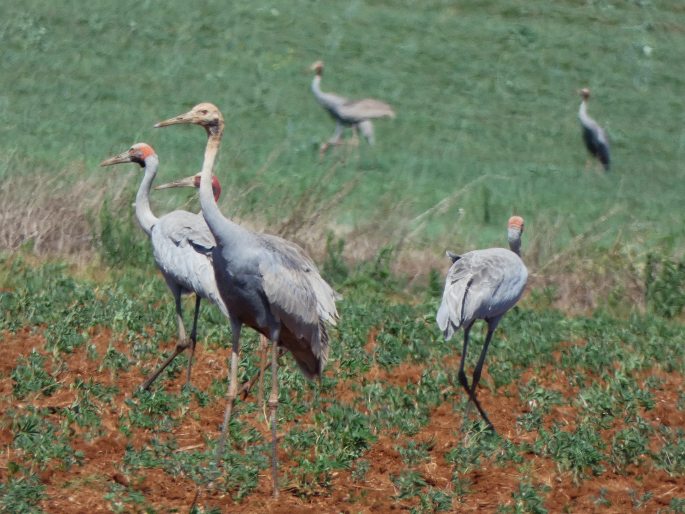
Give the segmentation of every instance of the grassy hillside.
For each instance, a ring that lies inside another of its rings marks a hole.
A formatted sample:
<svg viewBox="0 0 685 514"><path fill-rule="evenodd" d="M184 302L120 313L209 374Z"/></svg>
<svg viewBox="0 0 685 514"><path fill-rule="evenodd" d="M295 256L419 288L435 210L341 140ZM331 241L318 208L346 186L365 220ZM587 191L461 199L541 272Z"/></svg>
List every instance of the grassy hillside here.
<svg viewBox="0 0 685 514"><path fill-rule="evenodd" d="M204 2L191 8L184 2L52 2L32 0L2 7L0 78L0 175L67 169L71 181L93 176L109 185L113 171L96 169L99 160L141 139L155 145L162 160L161 180L184 176L199 169L204 138L201 130L182 129L152 130L152 124L207 99L223 108L228 124L218 173L229 190L223 201L225 208L276 226L304 188L333 164L336 172L316 194L328 197L356 178L356 184L330 221L351 227L382 218L392 223L383 230L417 229L411 242L434 244L438 254L447 242L459 247L502 244L503 220L514 211L527 217L530 237L539 236L551 252L566 246L576 234L591 230L600 244L635 240L638 246L683 250L682 208L685 146L682 65L685 60L685 9L679 1L499 2L424 2L347 2L297 0L281 5L264 2ZM351 96L372 95L390 102L399 111L396 121L377 123L377 148L362 147L360 159L337 163L340 154L318 164L315 147L333 131L333 124L311 97L307 65L320 57L328 64L322 88ZM591 114L607 128L613 144L614 170L609 176L584 171L585 156L576 115L580 86L593 88ZM179 196L158 195L161 209L179 204ZM447 197L442 208L414 219ZM592 224L604 214L609 216L599 227Z"/></svg>

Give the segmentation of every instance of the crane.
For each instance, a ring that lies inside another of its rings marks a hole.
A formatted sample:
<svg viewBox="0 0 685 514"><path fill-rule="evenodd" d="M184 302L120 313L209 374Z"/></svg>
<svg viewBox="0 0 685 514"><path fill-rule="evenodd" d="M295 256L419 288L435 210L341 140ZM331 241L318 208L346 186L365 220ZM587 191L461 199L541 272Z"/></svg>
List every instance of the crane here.
<svg viewBox="0 0 685 514"><path fill-rule="evenodd" d="M319 60L311 65L310 70L316 72L311 85L311 89L316 99L336 122L335 132L327 142L323 143L320 148L320 153L322 157L330 146L340 144L344 127L351 127L356 139L356 129L360 130L369 144L373 145L375 141L372 119L387 117L395 119L395 113L391 106L384 102L370 98L358 100L349 100L336 94L322 92L320 87L324 66L323 61Z"/></svg>
<svg viewBox="0 0 685 514"><path fill-rule="evenodd" d="M525 266L520 257L521 236L524 226L524 219L518 216L512 216L508 222L508 238L511 251L500 247L468 252L460 256L448 251L447 254L453 263L448 272L441 304L437 312L436 321L446 340L450 339L456 330L463 326L464 339L458 375L458 379L490 429L494 428L476 397L476 390L489 344L496 328L504 314L517 303L523 293L528 274ZM479 358L474 370L470 389L464 370L465 359L468 347L469 334L474 322L479 319L484 320L487 324L487 335Z"/></svg>
<svg viewBox="0 0 685 514"><path fill-rule="evenodd" d="M328 357L329 338L325 323L335 325L338 317L335 301L341 298L320 275L314 263L301 247L285 239L252 231L224 217L211 193L210 183L224 128L224 119L219 109L211 103L200 103L185 113L158 123L154 127L164 127L177 124L195 124L206 128L207 138L199 191L202 213L216 241L212 256L219 291L228 309L232 333L231 371L227 402L221 435L217 447L217 460L221 459L236 390L241 328L246 325L269 338L272 343L271 361L272 389L268 400L272 438L272 480L274 497L278 496L278 474L276 416L278 401L278 347L286 347L305 376L311 379L321 376Z"/></svg>
<svg viewBox="0 0 685 514"><path fill-rule="evenodd" d="M582 99L579 109L578 115L583 131L583 138L588 152L601 163L605 171L609 171L610 167L610 154L608 138L605 132L594 119L587 114L587 106L590 95L590 89L584 88L579 91Z"/></svg>
<svg viewBox="0 0 685 514"><path fill-rule="evenodd" d="M241 397L246 398L257 379L259 379L259 384L257 400L258 405L261 405L263 400L263 380L266 367L266 363L268 348L268 340L264 335L260 334L260 365L256 374L241 387ZM191 176L155 186L155 190L184 187L190 187L195 189L199 189L201 180L201 172ZM215 199L218 200L221 191L221 187L217 177L213 174L212 181Z"/></svg>
<svg viewBox="0 0 685 514"><path fill-rule="evenodd" d="M144 381L140 388L146 391L167 366L184 350L190 348L190 356L187 370L186 383L190 384L192 363L196 344L198 315L202 297L214 303L227 318L228 312L217 288L210 259L211 252L215 245L214 238L201 215L181 210L177 210L158 218L151 211L149 199L150 190L158 169L159 159L153 148L145 143L136 143L126 151L102 161L99 166L109 166L122 163L136 163L145 171L136 196L135 209L137 219L141 227L151 241L155 261L174 297L178 329L178 340L174 351L159 368ZM192 329L188 340L183 320L181 296L187 293L195 293L196 298ZM218 179L214 178L211 182L215 200L220 196L221 188Z"/></svg>

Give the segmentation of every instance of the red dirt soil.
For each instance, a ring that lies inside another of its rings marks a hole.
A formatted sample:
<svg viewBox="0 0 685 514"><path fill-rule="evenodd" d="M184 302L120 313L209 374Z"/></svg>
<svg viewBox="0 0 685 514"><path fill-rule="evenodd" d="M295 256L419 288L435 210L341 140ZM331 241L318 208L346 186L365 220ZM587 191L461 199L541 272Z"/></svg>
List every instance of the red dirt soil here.
<svg viewBox="0 0 685 514"><path fill-rule="evenodd" d="M188 512L192 505L218 507L224 512L257 512L280 513L305 512L354 512L375 513L405 511L418 505L417 499L396 500L397 490L390 478L407 469L396 448L402 441L396 434L383 433L363 457L371 466L363 482L353 481L350 470L334 473L330 492L303 500L284 487L278 500L272 499L269 469L263 471L257 488L241 503L234 503L228 495L196 486L188 477L170 475L159 469L143 470L133 475L126 475L122 461L127 445L140 448L150 439L149 431L135 428L128 439L119 431L119 416L128 408L124 402L144 378L136 368L114 375L108 370L98 370L98 362L87 358L83 349L65 357L66 367L56 378L62 386L50 398L39 394L19 402L14 399L10 374L20 357L28 355L32 349L43 352L44 340L26 329L14 335L2 334L4 357L0 363L0 405L4 414L9 408L22 409L28 405L59 408L70 405L76 398L76 391L69 386L78 378L119 386L120 391L111 407L103 409L101 416L104 435L89 441L75 436L72 440L75 449L84 453L83 463L67 470L47 468L39 475L46 488L46 499L39 504L46 512L92 513L111 512L113 507L105 498L114 482L135 488L159 512ZM651 512L668 506L671 498L685 498L685 477L674 478L647 463L630 467L623 476L608 469L601 475L575 483L569 473L559 471L552 460L530 454L524 463L500 466L490 459L483 459L480 467L460 476L468 485L466 494L453 500L452 510L462 512L494 512L499 505L514 506L513 496L522 480L535 486L547 486L549 490L540 493L549 512L627 512L634 509L633 498L640 498L647 492L653 494L643 511ZM416 468L433 488L452 492L452 465L445 460L448 452L463 443L461 402L463 391L451 389L452 398L431 411L429 423L412 439L430 444L429 459ZM480 387L478 394L500 434L513 442L533 441L538 434L519 430L515 420L530 408L519 399L518 384L512 384L493 393L488 387ZM654 394L655 408L639 413L650 423L685 428L685 413L673 408L684 385L682 376L655 370L643 376L655 375L663 381L663 387ZM186 415L173 433L182 451L204 447L208 427L218 427L223 417L223 401L205 407L193 406L194 416ZM224 373L228 350L208 351L199 345L193 370L193 384L205 391L214 378ZM415 364L403 364L388 372L374 366L364 379L402 385L418 381L423 367ZM20 461L21 455L11 448L12 435L6 419L0 428L0 480L6 481L9 461ZM577 394L560 369L551 367L534 376L539 383L559 391L568 399ZM107 331L93 331L90 342L96 346L99 355L103 355L110 344L127 354L126 344ZM554 407L543 423L548 427L556 420L574 425L577 407L565 405ZM161 377L168 390L179 391L185 378L182 372L177 378ZM335 396L339 402L353 402L351 388L339 384ZM258 408L249 421L266 435L267 431ZM519 380L519 384L526 384L535 374L528 370ZM286 471L291 463L281 451L281 465ZM596 500L602 496L610 502L609 507L599 505ZM373 332L367 345L367 352L375 344ZM482 383L490 382L486 369ZM165 352L174 347L170 342Z"/></svg>

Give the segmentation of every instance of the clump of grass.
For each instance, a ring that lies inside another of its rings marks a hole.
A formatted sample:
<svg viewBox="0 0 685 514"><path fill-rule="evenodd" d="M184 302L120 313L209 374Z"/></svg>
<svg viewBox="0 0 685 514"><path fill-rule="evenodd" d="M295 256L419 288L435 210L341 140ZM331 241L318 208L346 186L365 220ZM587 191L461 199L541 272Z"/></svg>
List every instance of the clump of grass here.
<svg viewBox="0 0 685 514"><path fill-rule="evenodd" d="M56 391L58 384L54 377L45 370L45 358L34 349L27 357L20 357L18 365L13 370L11 374L13 382L13 392L15 396L20 399L24 398L30 393L41 393L48 397Z"/></svg>

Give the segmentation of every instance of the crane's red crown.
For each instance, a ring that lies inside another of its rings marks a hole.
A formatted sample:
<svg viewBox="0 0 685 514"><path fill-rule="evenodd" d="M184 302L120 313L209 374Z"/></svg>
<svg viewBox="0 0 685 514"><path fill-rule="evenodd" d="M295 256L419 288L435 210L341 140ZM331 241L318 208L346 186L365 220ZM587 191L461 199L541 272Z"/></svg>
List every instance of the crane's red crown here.
<svg viewBox="0 0 685 514"><path fill-rule="evenodd" d="M144 161L148 157L155 154L154 149L149 145L145 143L135 143L129 150L129 154L138 158Z"/></svg>
<svg viewBox="0 0 685 514"><path fill-rule="evenodd" d="M216 175L212 175L212 188L214 196L214 200L218 202L222 190L221 185ZM201 181L201 173L197 173L193 178L193 184L195 188L199 189Z"/></svg>
<svg viewBox="0 0 685 514"><path fill-rule="evenodd" d="M524 220L522 217L518 216L511 216L508 222L508 227L516 229L522 232L524 227Z"/></svg>
<svg viewBox="0 0 685 514"><path fill-rule="evenodd" d="M145 143L136 143L126 151L109 158L101 162L99 166L110 166L116 164L132 162L138 164L142 167L146 167L146 158L156 155L154 149L149 145Z"/></svg>
<svg viewBox="0 0 685 514"><path fill-rule="evenodd" d="M317 75L321 75L323 72L324 66L324 62L320 60L316 60L310 67L310 70L314 71Z"/></svg>

